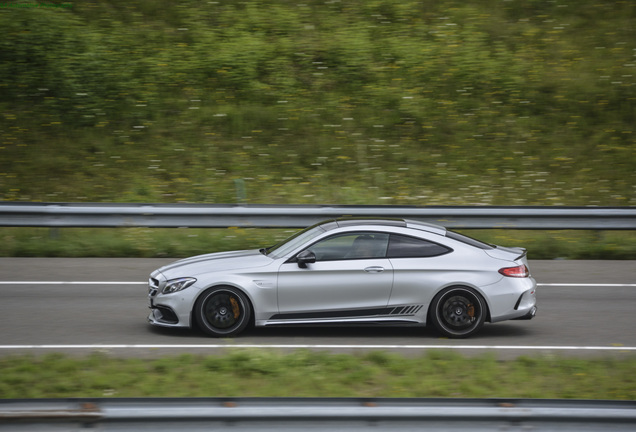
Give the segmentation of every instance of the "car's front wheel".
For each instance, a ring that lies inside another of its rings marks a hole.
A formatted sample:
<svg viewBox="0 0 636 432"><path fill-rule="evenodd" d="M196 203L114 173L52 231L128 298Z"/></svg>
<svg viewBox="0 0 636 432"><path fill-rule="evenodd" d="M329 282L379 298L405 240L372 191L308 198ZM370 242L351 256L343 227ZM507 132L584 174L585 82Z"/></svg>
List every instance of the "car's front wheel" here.
<svg viewBox="0 0 636 432"><path fill-rule="evenodd" d="M479 294L470 288L458 286L447 288L436 295L431 304L429 312L429 316L432 323L439 332L443 335L452 338L464 338L473 335L483 326L487 312L486 306L485 302Z"/></svg>
<svg viewBox="0 0 636 432"><path fill-rule="evenodd" d="M215 337L231 337L237 335L248 326L251 315L251 307L249 302L245 295L239 290L233 287L217 287L210 289L202 294L196 302L194 310L196 320L201 329L208 334Z"/></svg>

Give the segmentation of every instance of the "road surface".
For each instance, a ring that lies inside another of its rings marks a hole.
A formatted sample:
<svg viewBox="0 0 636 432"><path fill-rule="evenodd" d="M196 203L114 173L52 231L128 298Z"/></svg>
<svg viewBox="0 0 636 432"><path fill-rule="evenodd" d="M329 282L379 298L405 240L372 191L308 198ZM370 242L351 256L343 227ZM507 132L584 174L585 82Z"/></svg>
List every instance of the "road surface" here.
<svg viewBox="0 0 636 432"><path fill-rule="evenodd" d="M480 333L470 339L456 340L441 338L431 329L395 327L317 328L265 328L253 329L234 339L213 339L198 331L152 328L147 323L147 279L150 272L172 259L36 258L0 258L0 355L62 352L73 355L99 351L118 356L152 357L185 353L216 354L235 346L257 349L291 350L300 348L319 349L337 352L357 352L373 350L391 350L417 356L431 349L453 349L468 355L494 352L500 359L523 355L552 354L568 356L636 356L636 327L634 320L636 305L636 263L632 261L530 261L531 272L539 284L537 317L530 321L510 321L485 325Z"/></svg>

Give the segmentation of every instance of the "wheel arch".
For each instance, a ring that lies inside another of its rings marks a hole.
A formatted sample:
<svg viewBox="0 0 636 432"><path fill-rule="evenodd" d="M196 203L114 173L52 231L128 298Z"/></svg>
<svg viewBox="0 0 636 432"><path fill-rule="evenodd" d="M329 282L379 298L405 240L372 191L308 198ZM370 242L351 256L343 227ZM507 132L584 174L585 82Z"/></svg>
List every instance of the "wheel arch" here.
<svg viewBox="0 0 636 432"><path fill-rule="evenodd" d="M431 308L433 307L433 300L436 296L442 292L452 288L466 288L471 290L477 293L486 306L485 322L491 322L491 306L489 301L487 297L481 289L474 285L468 283L462 282L453 282L455 283L450 283L440 288L431 294L426 313L426 324L430 323Z"/></svg>
<svg viewBox="0 0 636 432"><path fill-rule="evenodd" d="M220 288L229 287L239 290L246 298L249 303L250 309L250 314L248 327L253 326L255 321L254 301L251 295L241 286L233 283L225 282L216 283L201 289L194 299L190 312L190 328L201 330L195 316L197 306L200 298L209 291Z"/></svg>

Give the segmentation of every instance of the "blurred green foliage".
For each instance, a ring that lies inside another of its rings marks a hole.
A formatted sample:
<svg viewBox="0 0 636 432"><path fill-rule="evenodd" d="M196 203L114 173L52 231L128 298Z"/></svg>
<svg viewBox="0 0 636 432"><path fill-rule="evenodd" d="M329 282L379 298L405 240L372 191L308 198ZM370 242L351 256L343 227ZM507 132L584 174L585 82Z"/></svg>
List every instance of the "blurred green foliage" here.
<svg viewBox="0 0 636 432"><path fill-rule="evenodd" d="M119 257L176 258L230 250L256 249L275 245L299 230L296 229L277 229L231 228L227 229L157 228L132 227L128 228L24 228L2 227L0 231L0 257ZM636 231L595 231L573 230L543 231L506 229L502 230L468 230L464 233L481 240L503 246L522 246L528 249L529 260L550 259L601 259L636 260Z"/></svg>
<svg viewBox="0 0 636 432"><path fill-rule="evenodd" d="M361 397L546 398L632 400L636 397L636 379L633 373L636 362L633 356L622 352L619 358L579 359L548 355L500 361L493 355L466 357L455 352L432 350L416 357L383 352L353 355L304 350L284 353L274 351L236 349L214 356L182 355L150 359L122 358L101 353L78 357L69 357L57 353L40 356L0 356L0 398L124 397Z"/></svg>
<svg viewBox="0 0 636 432"><path fill-rule="evenodd" d="M306 0L218 1L118 0L58 2L69 7L6 7L30 2L17 0L0 9L0 201L227 202L239 201L235 180L243 178L248 203L579 205L636 205L636 165L636 3L628 1L455 0Z"/></svg>

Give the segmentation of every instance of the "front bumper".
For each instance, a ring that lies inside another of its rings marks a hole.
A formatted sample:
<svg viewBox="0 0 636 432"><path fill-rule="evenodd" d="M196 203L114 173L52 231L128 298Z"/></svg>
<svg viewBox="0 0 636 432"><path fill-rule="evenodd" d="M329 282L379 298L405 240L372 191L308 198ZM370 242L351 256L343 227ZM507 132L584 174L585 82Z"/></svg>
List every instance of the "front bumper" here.
<svg viewBox="0 0 636 432"><path fill-rule="evenodd" d="M150 314L148 317L149 322L154 325L173 326L178 325L179 321L177 316L172 309L164 306L148 306L151 310Z"/></svg>
<svg viewBox="0 0 636 432"><path fill-rule="evenodd" d="M191 293L186 290L171 294L160 294L165 285L165 279L162 274L153 273L149 279L148 292L148 303L150 311L148 318L149 324L164 327L191 327L190 315L192 302Z"/></svg>

